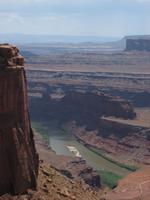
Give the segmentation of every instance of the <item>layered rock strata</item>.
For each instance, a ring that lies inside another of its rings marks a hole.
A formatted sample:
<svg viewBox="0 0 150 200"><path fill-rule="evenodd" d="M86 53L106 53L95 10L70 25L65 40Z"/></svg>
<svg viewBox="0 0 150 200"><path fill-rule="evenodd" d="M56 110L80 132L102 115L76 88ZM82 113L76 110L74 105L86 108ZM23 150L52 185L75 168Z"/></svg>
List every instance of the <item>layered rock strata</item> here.
<svg viewBox="0 0 150 200"><path fill-rule="evenodd" d="M148 137L149 137L150 133L150 129L148 128L137 126L130 125L112 121L111 119L106 119L106 118L100 120L100 125L96 130L88 131L83 127L79 127L75 122L71 122L67 124L68 130L71 133L77 138L77 140L85 144L88 148L93 149L94 148L101 151L105 152L105 155L119 161L120 162L125 162L131 165L132 164L139 163L143 164L148 165L150 164L150 141Z"/></svg>
<svg viewBox="0 0 150 200"><path fill-rule="evenodd" d="M43 119L47 120L48 119L56 119L62 122L66 122L74 120L76 121L78 125L86 125L86 126L88 130L92 130L96 129L99 125L100 119L100 117L105 116L110 116L121 117L125 119L131 119L135 118L136 114L134 111L133 107L130 102L124 100L119 98L120 97L113 97L102 93L84 92L86 93L73 91L71 92L67 92L64 97L57 99L52 98L49 93L43 92L43 96L40 98L30 98L30 109L31 117L34 119L38 120L42 118Z"/></svg>
<svg viewBox="0 0 150 200"><path fill-rule="evenodd" d="M0 45L0 195L5 193L20 194L25 193L29 188L36 189L36 179L38 171L38 155L36 152L33 138L33 134L30 123L28 107L27 92L26 74L23 66L24 62L23 57L19 55L19 51L16 47L7 44L3 45Z"/></svg>

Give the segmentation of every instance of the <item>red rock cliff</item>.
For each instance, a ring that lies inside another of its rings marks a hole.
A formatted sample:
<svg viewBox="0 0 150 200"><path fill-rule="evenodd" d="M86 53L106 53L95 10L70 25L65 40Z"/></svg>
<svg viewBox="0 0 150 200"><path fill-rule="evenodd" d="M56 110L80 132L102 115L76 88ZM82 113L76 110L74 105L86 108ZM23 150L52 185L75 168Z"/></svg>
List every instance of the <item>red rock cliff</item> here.
<svg viewBox="0 0 150 200"><path fill-rule="evenodd" d="M25 193L29 188L34 189L36 188L36 178L38 171L38 155L35 149L33 137L33 133L31 128L28 109L27 91L27 87L25 71L23 65L25 60L18 54L19 52L17 48L9 45L0 45L0 195L6 193L18 194Z"/></svg>

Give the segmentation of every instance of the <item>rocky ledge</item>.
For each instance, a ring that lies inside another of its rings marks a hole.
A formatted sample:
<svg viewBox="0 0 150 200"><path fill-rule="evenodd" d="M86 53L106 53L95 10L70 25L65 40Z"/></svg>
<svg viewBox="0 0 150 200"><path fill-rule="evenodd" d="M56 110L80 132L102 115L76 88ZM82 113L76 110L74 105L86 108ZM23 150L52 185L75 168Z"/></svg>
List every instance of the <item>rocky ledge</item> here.
<svg viewBox="0 0 150 200"><path fill-rule="evenodd" d="M19 55L19 51L16 47L6 44L0 46L0 195L7 193L16 194L20 194L24 193L29 189L36 189L36 179L38 172L38 155L36 152L33 138L33 134L30 123L28 106L27 93L27 89L26 76L24 68L24 61L23 56Z"/></svg>
<svg viewBox="0 0 150 200"><path fill-rule="evenodd" d="M79 182L74 181L62 175L53 167L48 165L42 164L41 163L39 170L38 186L38 190L36 191L28 190L27 194L23 195L16 196L12 196L7 194L0 197L0 200L101 200L102 191L97 192L85 187Z"/></svg>

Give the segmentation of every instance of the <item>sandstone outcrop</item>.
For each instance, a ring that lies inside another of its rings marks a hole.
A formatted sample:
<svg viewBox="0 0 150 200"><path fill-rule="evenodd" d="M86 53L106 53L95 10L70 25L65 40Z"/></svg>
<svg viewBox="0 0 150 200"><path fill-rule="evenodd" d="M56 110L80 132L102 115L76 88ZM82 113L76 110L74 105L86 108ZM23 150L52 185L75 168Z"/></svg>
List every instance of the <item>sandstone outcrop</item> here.
<svg viewBox="0 0 150 200"><path fill-rule="evenodd" d="M7 193L17 194L21 194L26 192L28 188L36 189L36 179L38 171L38 155L36 152L33 138L33 134L30 123L28 106L27 93L27 87L25 71L23 66L24 62L23 57L19 55L19 51L16 47L5 44L0 46L0 195Z"/></svg>

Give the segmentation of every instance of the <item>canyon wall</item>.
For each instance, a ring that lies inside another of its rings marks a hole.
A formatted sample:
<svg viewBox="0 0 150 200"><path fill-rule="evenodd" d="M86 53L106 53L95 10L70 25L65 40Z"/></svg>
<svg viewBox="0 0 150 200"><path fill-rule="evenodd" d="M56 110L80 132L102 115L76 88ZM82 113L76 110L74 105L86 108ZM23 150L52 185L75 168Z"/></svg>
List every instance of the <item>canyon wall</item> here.
<svg viewBox="0 0 150 200"><path fill-rule="evenodd" d="M36 119L37 120L41 119L41 118L46 120L49 119L56 119L62 122L66 122L74 120L76 121L78 125L86 125L87 129L90 130L96 129L99 125L100 121L100 117L105 116L110 116L121 117L125 119L131 119L135 117L136 115L132 106L129 102L124 100L117 97L113 97L109 95L106 95L102 93L86 92L81 92L74 91L70 92L66 92L64 97L56 99L55 98L51 98L49 93L44 93L42 97L41 98L31 97L30 100L30 110L32 119Z"/></svg>
<svg viewBox="0 0 150 200"><path fill-rule="evenodd" d="M3 45L0 45L0 195L7 193L18 194L25 193L29 188L36 189L36 179L38 171L38 155L35 149L33 137L33 134L30 123L28 106L27 93L27 87L26 76L24 68L24 59L19 55L19 51L16 47L7 44Z"/></svg>
<svg viewBox="0 0 150 200"><path fill-rule="evenodd" d="M119 122L120 121L113 121L113 119L106 118L102 118L100 121L99 127L95 130L91 131L87 131L84 127L79 127L74 123L70 123L69 126L69 132L75 135L76 138L90 148L90 149L94 147L95 148L104 152L107 157L110 157L121 162L125 162L129 164L134 163L142 163L146 165L150 165L150 142L149 137L150 133L150 129L148 128L137 126L127 124Z"/></svg>
<svg viewBox="0 0 150 200"><path fill-rule="evenodd" d="M69 127L69 132L76 136L80 140L85 144L103 151L110 155L121 162L125 162L129 163L131 160L138 163L150 164L149 153L149 147L150 142L149 138L150 132L149 128L146 128L127 124L127 120L122 120L125 122L121 123L117 118L132 119L136 117L132 104L118 97L114 97L102 93L86 92L81 92L73 91L71 92L66 92L63 97L58 95L53 96L48 92L44 92L42 97L30 97L30 106L31 116L33 120L43 120L48 121L53 120L57 120L63 124L76 121L75 126L73 122ZM112 115L114 118L110 119Z"/></svg>

